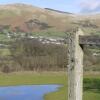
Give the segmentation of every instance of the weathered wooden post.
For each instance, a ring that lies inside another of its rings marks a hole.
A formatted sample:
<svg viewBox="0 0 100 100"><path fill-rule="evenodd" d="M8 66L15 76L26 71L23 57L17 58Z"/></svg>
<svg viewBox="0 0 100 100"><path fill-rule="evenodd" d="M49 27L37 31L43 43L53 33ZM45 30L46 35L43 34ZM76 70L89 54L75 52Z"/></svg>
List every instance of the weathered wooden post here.
<svg viewBox="0 0 100 100"><path fill-rule="evenodd" d="M68 59L69 57L68 66L68 100L82 100L82 96L83 88L82 90L83 86L83 52L81 46L79 44L79 35L83 35L83 31L82 33L81 29L78 29L78 31L74 33L70 33L68 37Z"/></svg>

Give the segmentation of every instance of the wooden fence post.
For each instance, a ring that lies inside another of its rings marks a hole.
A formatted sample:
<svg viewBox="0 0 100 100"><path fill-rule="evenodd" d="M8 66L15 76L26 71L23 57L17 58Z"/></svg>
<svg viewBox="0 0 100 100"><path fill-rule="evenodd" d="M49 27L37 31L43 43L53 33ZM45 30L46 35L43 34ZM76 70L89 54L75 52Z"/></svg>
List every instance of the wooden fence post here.
<svg viewBox="0 0 100 100"><path fill-rule="evenodd" d="M69 57L68 62L68 100L82 100L83 84L83 51L79 44L79 35L83 35L83 31L82 33L81 29L78 29L78 31L74 33L70 33L68 37L69 42L68 45L68 59Z"/></svg>

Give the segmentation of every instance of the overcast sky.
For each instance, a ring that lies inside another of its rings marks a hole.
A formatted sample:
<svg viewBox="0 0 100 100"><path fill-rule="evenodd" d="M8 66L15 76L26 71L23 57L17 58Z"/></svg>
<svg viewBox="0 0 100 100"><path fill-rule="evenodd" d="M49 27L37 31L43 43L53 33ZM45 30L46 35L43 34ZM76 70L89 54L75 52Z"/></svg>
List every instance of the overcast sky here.
<svg viewBox="0 0 100 100"><path fill-rule="evenodd" d="M100 0L0 0L0 4L5 4L20 3L31 4L32 5L44 8L52 8L58 10L69 12L76 13L89 13L94 12L92 13L96 12L100 12Z"/></svg>

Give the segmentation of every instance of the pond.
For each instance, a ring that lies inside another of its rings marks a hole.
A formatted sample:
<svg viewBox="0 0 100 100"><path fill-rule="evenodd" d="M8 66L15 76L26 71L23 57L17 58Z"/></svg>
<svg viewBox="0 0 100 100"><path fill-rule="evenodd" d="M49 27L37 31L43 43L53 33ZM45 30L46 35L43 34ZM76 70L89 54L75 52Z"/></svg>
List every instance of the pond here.
<svg viewBox="0 0 100 100"><path fill-rule="evenodd" d="M57 91L60 86L58 85L26 85L22 86L12 86L4 87L0 87L0 100L44 100L44 98L43 98L45 94L47 94L51 92Z"/></svg>

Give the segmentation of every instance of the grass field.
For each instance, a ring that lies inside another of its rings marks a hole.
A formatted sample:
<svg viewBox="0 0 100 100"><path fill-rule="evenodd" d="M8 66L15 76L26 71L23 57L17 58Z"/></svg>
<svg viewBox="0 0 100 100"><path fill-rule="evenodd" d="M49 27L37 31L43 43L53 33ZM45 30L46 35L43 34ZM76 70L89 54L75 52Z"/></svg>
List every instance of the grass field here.
<svg viewBox="0 0 100 100"><path fill-rule="evenodd" d="M39 84L61 84L64 86L60 88L59 87L59 91L52 93L50 93L44 96L45 100L67 100L67 77L66 73L62 72L54 72L56 73L52 72L36 73L37 72L32 73L34 72L17 72L19 73L14 73L6 74L0 73L0 86L4 86L19 85L24 85ZM84 93L84 100L100 100L100 92L96 93L98 92L86 91ZM92 75L93 74L89 75L86 75L83 77L88 78L93 78L97 77L95 78L100 79L100 74Z"/></svg>

